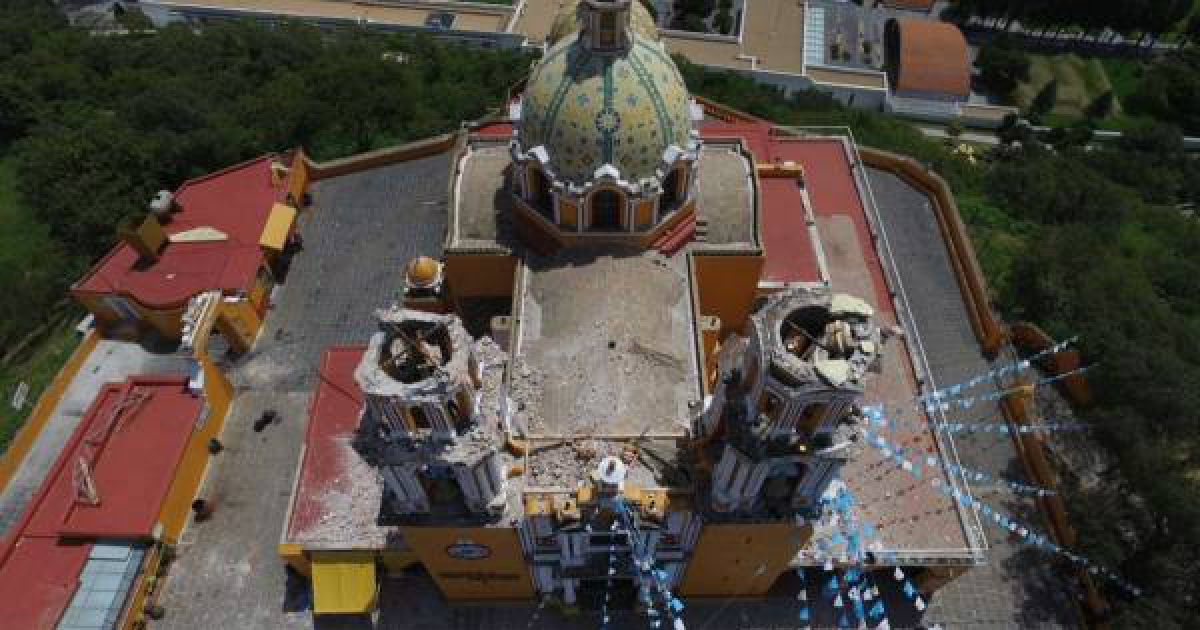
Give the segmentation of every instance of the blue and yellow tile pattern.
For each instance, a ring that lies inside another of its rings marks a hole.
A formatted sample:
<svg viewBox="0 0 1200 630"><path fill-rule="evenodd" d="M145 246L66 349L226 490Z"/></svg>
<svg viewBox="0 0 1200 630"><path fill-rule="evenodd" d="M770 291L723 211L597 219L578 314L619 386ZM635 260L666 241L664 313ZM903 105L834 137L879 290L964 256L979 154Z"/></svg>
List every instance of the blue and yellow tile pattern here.
<svg viewBox="0 0 1200 630"><path fill-rule="evenodd" d="M691 125L688 91L675 64L658 43L636 34L628 53L616 55L594 53L577 44L579 36L571 35L549 49L528 80L524 94L518 134L522 148L528 150L541 144L549 154L551 171L560 179L581 185L591 180L596 169L610 163L619 170L622 179L632 182L653 175L667 146L687 147Z"/></svg>

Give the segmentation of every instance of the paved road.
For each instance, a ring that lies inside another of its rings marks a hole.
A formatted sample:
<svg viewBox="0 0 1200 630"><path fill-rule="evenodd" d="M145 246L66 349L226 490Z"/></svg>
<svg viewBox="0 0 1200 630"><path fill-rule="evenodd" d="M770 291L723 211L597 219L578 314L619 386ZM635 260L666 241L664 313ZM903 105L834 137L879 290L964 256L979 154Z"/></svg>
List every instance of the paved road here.
<svg viewBox="0 0 1200 630"><path fill-rule="evenodd" d="M245 630L312 627L311 614L287 595L301 594L300 584L289 583L277 549L307 422L307 409L323 351L332 344L364 343L375 328L372 310L397 299L405 263L418 254L441 256L449 161L442 155L318 182L315 186L315 207L301 218L305 248L294 260L288 279L280 287L255 348L234 367L233 379L239 391L223 434L226 449L217 458L215 471L202 493L216 503L216 512L207 522L190 524L162 599L167 617L149 627L188 630L213 628ZM278 410L282 421L255 433L251 424L266 409Z"/></svg>
<svg viewBox="0 0 1200 630"><path fill-rule="evenodd" d="M920 192L890 173L868 168L869 180L879 205L879 214L893 251L936 386L943 387L967 380L991 367L980 353L929 200ZM1071 605L1063 598L1068 584L1056 575L1053 558L1009 539L1008 532L987 521L984 526L991 546L986 566L974 569L936 594L924 619L926 624L939 623L947 628L981 630L1053 629L1078 627ZM961 465L992 475L1024 482L1020 464L1010 438L983 433L955 435ZM1003 487L971 487L978 499L1044 532L1043 522L1031 501L1013 495ZM997 406L978 405L957 421L1004 422Z"/></svg>
<svg viewBox="0 0 1200 630"><path fill-rule="evenodd" d="M35 491L39 488L97 394L104 385L115 382L124 382L128 376L148 373L165 374L185 374L189 372L188 361L160 348L151 351L136 343L114 340L100 340L68 387L13 477L0 493L0 539L24 511Z"/></svg>

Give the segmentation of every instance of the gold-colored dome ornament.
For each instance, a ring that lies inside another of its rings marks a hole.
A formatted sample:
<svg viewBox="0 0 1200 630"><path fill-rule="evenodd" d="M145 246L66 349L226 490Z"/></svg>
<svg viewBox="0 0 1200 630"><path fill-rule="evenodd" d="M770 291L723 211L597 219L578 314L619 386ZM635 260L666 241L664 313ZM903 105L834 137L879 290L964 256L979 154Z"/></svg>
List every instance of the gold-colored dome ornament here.
<svg viewBox="0 0 1200 630"><path fill-rule="evenodd" d="M441 265L435 260L426 256L418 256L408 263L406 274L406 281L410 288L426 289L433 287L440 281L441 271Z"/></svg>

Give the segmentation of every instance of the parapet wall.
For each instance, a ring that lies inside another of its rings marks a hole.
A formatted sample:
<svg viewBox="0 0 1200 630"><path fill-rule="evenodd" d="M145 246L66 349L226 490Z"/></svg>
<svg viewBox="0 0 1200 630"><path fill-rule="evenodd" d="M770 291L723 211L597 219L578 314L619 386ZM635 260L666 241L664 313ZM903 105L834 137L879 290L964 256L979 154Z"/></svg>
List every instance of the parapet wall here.
<svg viewBox="0 0 1200 630"><path fill-rule="evenodd" d="M451 150L460 139L461 133L453 132L398 146L389 147L326 162L315 162L305 157L305 163L309 180L314 181L349 174L382 166L438 154Z"/></svg>

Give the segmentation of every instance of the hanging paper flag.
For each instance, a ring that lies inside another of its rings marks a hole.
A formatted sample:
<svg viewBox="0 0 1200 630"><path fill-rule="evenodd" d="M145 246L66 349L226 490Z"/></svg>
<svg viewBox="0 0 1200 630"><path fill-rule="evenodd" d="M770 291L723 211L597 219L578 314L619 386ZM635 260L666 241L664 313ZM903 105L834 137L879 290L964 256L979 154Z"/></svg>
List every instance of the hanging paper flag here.
<svg viewBox="0 0 1200 630"><path fill-rule="evenodd" d="M901 568L897 566L894 572L894 576L895 580L900 581L904 579L904 573Z"/></svg>
<svg viewBox="0 0 1200 630"><path fill-rule="evenodd" d="M844 603L840 592L833 601L833 605L835 608L839 608L843 607Z"/></svg>

